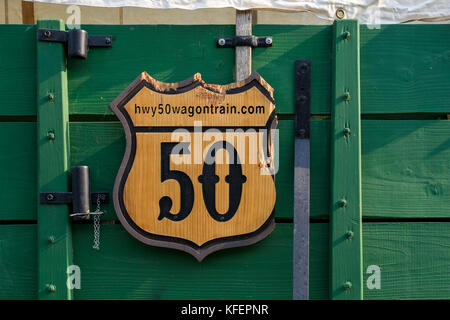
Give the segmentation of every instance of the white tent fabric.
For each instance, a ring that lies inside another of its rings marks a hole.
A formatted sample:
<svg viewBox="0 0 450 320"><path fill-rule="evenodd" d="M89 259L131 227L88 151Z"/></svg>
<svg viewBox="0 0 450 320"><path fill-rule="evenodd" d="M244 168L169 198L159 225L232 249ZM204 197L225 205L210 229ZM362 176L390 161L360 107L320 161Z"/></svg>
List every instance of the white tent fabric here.
<svg viewBox="0 0 450 320"><path fill-rule="evenodd" d="M305 11L310 12L322 19L332 20L336 19L336 11L341 8L345 10L346 18L356 18L363 24L389 24L416 21L429 22L450 21L450 0L184 0L33 0L38 2L105 7L137 7L159 9L181 9L192 10L210 8L235 8L239 10L258 9L263 9L289 11Z"/></svg>

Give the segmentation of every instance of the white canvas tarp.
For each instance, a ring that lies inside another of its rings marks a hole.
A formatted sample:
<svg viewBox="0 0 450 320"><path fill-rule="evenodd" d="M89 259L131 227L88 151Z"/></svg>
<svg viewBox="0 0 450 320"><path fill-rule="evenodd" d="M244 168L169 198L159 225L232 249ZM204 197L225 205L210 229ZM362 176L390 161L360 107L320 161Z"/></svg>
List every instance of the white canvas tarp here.
<svg viewBox="0 0 450 320"><path fill-rule="evenodd" d="M388 24L408 22L412 21L433 22L446 21L450 20L450 0L335 0L309 0L304 1L298 0L34 0L38 2L105 7L137 7L157 9L181 9L192 10L210 8L235 8L239 10L257 9L291 11L305 11L310 12L322 19L332 20L336 19L336 11L341 8L345 9L346 18L356 18L363 24Z"/></svg>

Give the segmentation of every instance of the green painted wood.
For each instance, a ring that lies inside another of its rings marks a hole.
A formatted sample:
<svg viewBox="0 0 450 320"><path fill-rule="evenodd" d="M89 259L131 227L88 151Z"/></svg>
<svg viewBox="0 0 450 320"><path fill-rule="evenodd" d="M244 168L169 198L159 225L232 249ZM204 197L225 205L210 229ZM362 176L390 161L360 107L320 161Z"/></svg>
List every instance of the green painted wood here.
<svg viewBox="0 0 450 320"><path fill-rule="evenodd" d="M125 139L122 127L119 122L70 122L70 153L72 165L88 165L90 168L91 190L95 192L99 191L112 192L114 181L125 151ZM277 191L277 200L275 209L277 218L292 218L293 214L293 154L294 124L292 120L280 120L278 123L280 147L279 146L280 161L279 170L276 176L275 180ZM107 212L101 219L110 220L117 219L112 202L103 207Z"/></svg>
<svg viewBox="0 0 450 320"><path fill-rule="evenodd" d="M450 85L446 79L450 73L450 42L443 39L450 39L450 25L422 25L384 25L379 29L368 29L365 25L361 27L361 100L363 113L424 113L431 112L450 113Z"/></svg>
<svg viewBox="0 0 450 320"><path fill-rule="evenodd" d="M72 114L111 114L107 105L144 69L161 81L175 82L190 76L196 72L201 72L206 82L223 84L233 82L234 54L233 49L216 49L214 39L218 36L234 36L234 26L142 26L115 26L85 25L85 29L91 34L110 34L116 37L113 49L90 49L88 60L69 60L69 92ZM370 29L361 25L361 87L362 113L369 114L416 113L446 113L450 111L447 103L450 92L446 79L450 71L450 43L441 39L449 38L450 25L384 25L379 29ZM274 46L268 49L253 49L253 69L261 74L275 89L275 96L280 113L294 114L294 98L293 76L290 71L295 59L311 59L313 64L311 100L313 114L329 114L331 93L331 49L332 26L280 25L254 25L254 34L273 36ZM0 110L0 115L35 115L34 99L35 95L35 26L23 25L0 25L0 41L8 44L2 52L0 63L0 94L6 102Z"/></svg>
<svg viewBox="0 0 450 320"><path fill-rule="evenodd" d="M148 246L131 237L121 225L101 225L101 251L92 250L92 225L75 225L73 234L74 248L74 261L81 269L81 290L75 290L75 299L248 299L292 299L292 224L278 223L272 234L262 241L250 246L219 251L212 254L200 263L188 254L177 250Z"/></svg>
<svg viewBox="0 0 450 320"><path fill-rule="evenodd" d="M0 225L0 300L33 299L37 299L37 261L36 232L36 225Z"/></svg>
<svg viewBox="0 0 450 320"><path fill-rule="evenodd" d="M36 220L36 154L37 150L36 145L36 124L32 122L2 122L0 125L0 156L0 204L0 220Z"/></svg>
<svg viewBox="0 0 450 320"><path fill-rule="evenodd" d="M36 93L35 80L36 82L36 44L36 26L30 25L0 25L0 43L2 43L2 49L0 55L0 95L2 102L0 109L0 116L7 115L36 115L35 99Z"/></svg>
<svg viewBox="0 0 450 320"><path fill-rule="evenodd" d="M331 162L330 255L330 299L362 299L362 248L361 221L362 217L361 192L361 150L359 60L359 25L357 20L339 20L334 22L334 59L331 144L332 145ZM351 130L347 135L345 130Z"/></svg>
<svg viewBox="0 0 450 320"><path fill-rule="evenodd" d="M450 295L450 257L449 253L450 241L450 222L394 222L392 223L364 223L362 228L364 236L363 243L363 275L364 299L370 300L375 299L448 299ZM328 279L326 275L329 265L329 244L328 240L329 228L328 223L312 223L310 235L315 242L311 249L311 255L310 266L311 270L310 281L310 299L328 299ZM367 272L370 265L380 266L381 276L380 289L368 289L367 282L372 274Z"/></svg>
<svg viewBox="0 0 450 320"><path fill-rule="evenodd" d="M362 164L363 216L383 218L389 217L420 218L449 218L450 190L450 121L446 120L381 121L377 120L364 120L362 128Z"/></svg>
<svg viewBox="0 0 450 320"><path fill-rule="evenodd" d="M67 192L69 185L68 177L69 159L68 112L67 79L64 45L60 43L42 42L37 41L37 144L38 192ZM71 264L72 255L71 240L71 232L68 205L43 205L38 203L37 215L38 227L37 245L38 249L38 298L43 299L71 299L72 294L66 285L67 273L66 275L67 266ZM65 24L59 20L38 20L38 28L65 30ZM50 139L49 131L54 132L54 140ZM56 291L49 290L49 286L56 286ZM56 240L52 244L48 237L52 237ZM48 99L49 94L53 94L53 100Z"/></svg>

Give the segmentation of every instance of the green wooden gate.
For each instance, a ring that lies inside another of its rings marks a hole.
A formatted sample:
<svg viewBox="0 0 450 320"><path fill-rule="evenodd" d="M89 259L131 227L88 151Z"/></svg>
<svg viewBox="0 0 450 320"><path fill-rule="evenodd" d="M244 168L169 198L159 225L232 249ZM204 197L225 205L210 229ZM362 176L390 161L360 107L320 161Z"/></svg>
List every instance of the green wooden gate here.
<svg viewBox="0 0 450 320"><path fill-rule="evenodd" d="M450 112L450 25L388 25L372 29L351 20L343 20L329 26L254 25L254 35L273 35L273 48L253 50L253 69L262 75L275 90L280 132L280 169L277 175L276 230L257 245L216 252L200 263L184 252L147 246L133 239L119 223L111 203L106 206L107 213L102 219L100 251L92 249L93 224L69 222L69 207L39 204L39 191L68 191L70 166L89 165L91 172L91 191L111 191L125 149L125 139L121 126L107 105L144 70L160 81L177 82L200 72L207 83L233 83L234 49L216 49L214 38L234 36L235 26L111 26L87 25L81 27L91 34L113 35L113 49L91 49L87 60L66 59L63 44L36 41L37 28L65 29L60 21L46 20L34 25L0 25L2 49L0 53L0 246L0 299L291 299L293 290L293 188L295 94L294 61L302 59L311 60L311 164L310 299L348 298L381 299L450 298L450 122L447 117ZM73 263L81 268L81 289L68 290L66 268ZM367 268L372 265L380 266L381 289L369 289ZM341 127L350 124L354 140L342 140ZM342 47L339 40L345 30L350 32L349 45ZM339 204L344 196L346 202L343 216ZM350 224L353 238L345 238ZM353 284L349 291L342 286L349 281Z"/></svg>

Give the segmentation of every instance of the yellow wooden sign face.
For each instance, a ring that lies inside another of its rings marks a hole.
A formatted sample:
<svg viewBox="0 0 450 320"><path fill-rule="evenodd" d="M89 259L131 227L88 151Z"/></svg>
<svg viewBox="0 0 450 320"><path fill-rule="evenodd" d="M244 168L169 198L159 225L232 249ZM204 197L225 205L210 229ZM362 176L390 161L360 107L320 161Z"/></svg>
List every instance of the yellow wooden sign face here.
<svg viewBox="0 0 450 320"><path fill-rule="evenodd" d="M156 81L146 73L142 73L110 106L124 127L127 143L125 155L117 176L113 195L115 208L119 218L126 229L139 240L148 244L179 249L190 253L200 260L210 253L220 249L251 244L267 236L274 228L273 210L276 198L274 179L273 147L272 134L276 125L275 108L272 89L256 72L244 81L224 86L205 84L199 74L183 82L171 84Z"/></svg>

